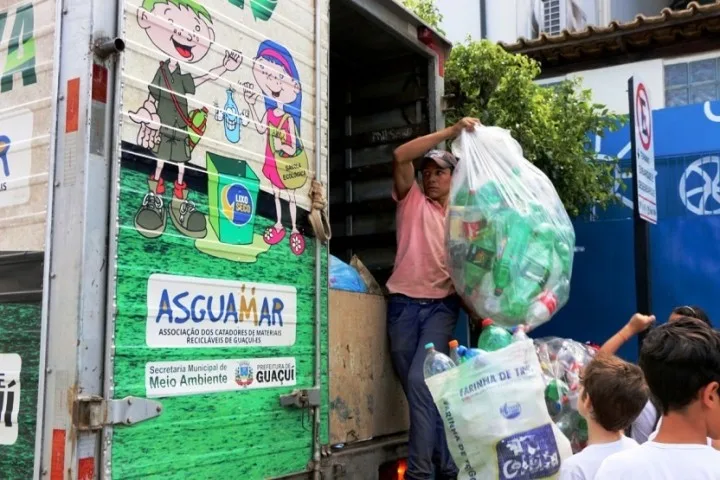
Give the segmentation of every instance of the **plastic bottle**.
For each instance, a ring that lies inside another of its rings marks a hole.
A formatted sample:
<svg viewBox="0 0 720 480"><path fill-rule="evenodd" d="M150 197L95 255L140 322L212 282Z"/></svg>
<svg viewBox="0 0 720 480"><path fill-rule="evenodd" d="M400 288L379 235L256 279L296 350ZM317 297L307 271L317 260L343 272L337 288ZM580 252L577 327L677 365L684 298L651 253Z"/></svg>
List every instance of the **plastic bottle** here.
<svg viewBox="0 0 720 480"><path fill-rule="evenodd" d="M506 297L501 309L503 315L515 322L523 322L533 326L543 323L549 319L556 309L557 303L547 302L536 306L535 310L528 312L532 305L538 302L538 297L551 280L557 282L561 276L561 265L554 251L554 233L550 224L545 223L537 225L521 261L515 277L505 291ZM542 311L544 306L551 307L551 311L546 312ZM543 297L544 301L551 298Z"/></svg>
<svg viewBox="0 0 720 480"><path fill-rule="evenodd" d="M547 322L557 309L558 301L557 297L554 292L546 290L544 291L538 296L536 301L531 304L529 309L525 318L527 323L534 326Z"/></svg>
<svg viewBox="0 0 720 480"><path fill-rule="evenodd" d="M465 347L460 346L458 340L452 340L449 342L450 352L450 359L457 365L461 365L462 354L460 348L464 349Z"/></svg>
<svg viewBox="0 0 720 480"><path fill-rule="evenodd" d="M512 342L519 342L523 341L530 340L529 336L527 334L527 327L524 325L519 325L514 328L512 338Z"/></svg>
<svg viewBox="0 0 720 480"><path fill-rule="evenodd" d="M436 351L433 343L429 343L425 345L426 355L423 368L424 372L424 378L426 379L456 367L456 364L447 356L440 352Z"/></svg>
<svg viewBox="0 0 720 480"><path fill-rule="evenodd" d="M234 90L230 88L227 91L227 99L224 108L224 120L225 134L228 141L232 143L238 143L240 140L240 131L241 121L239 109L233 97Z"/></svg>
<svg viewBox="0 0 720 480"><path fill-rule="evenodd" d="M506 206L504 199L497 185L494 181L489 181L482 186L476 193L477 205L487 212L488 215L501 208Z"/></svg>
<svg viewBox="0 0 720 480"><path fill-rule="evenodd" d="M495 285L495 295L500 296L507 287L512 283L514 274L518 271L520 263L525 257L532 234L531 225L527 218L512 210L505 210L498 213L493 220L499 222L496 226L501 233L502 241L502 247L498 249L493 271L493 277Z"/></svg>
<svg viewBox="0 0 720 480"><path fill-rule="evenodd" d="M466 348L463 354L463 363L472 362L476 367L480 367L490 364L486 356L487 352L480 349L472 348Z"/></svg>
<svg viewBox="0 0 720 480"><path fill-rule="evenodd" d="M487 352L491 352L499 350L509 345L512 341L512 335L505 329L494 324L492 319L486 318L482 323L482 332L479 338L478 345L479 348Z"/></svg>
<svg viewBox="0 0 720 480"><path fill-rule="evenodd" d="M553 419L557 419L563 412L563 408L568 402L569 387L562 380L556 379L552 379L547 385L545 391L545 399L549 414Z"/></svg>
<svg viewBox="0 0 720 480"><path fill-rule="evenodd" d="M470 244L467 253L466 262L464 266L464 284L469 292L478 287L481 287L484 277L492 270L496 252L494 229L489 228L485 228L483 232ZM485 295L489 295L491 292L482 291Z"/></svg>

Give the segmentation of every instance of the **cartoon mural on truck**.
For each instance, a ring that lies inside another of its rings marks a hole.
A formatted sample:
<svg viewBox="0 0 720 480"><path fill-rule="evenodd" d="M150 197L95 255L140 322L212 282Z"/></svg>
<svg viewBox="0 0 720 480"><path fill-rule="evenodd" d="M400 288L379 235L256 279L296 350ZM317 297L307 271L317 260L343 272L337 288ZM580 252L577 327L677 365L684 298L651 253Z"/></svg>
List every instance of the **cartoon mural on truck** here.
<svg viewBox="0 0 720 480"><path fill-rule="evenodd" d="M250 7L255 20L260 20L267 21L271 18L279 0L249 0ZM230 4L234 5L244 10L245 0L229 0Z"/></svg>
<svg viewBox="0 0 720 480"><path fill-rule="evenodd" d="M168 209L174 226L184 235L195 238L204 238L207 232L205 218L188 198L188 187L184 181L185 165L190 161L192 152L204 133L207 116L207 108L188 111L187 95L193 95L201 85L238 69L243 61L238 51L226 51L222 64L201 75L182 73L180 62L191 64L199 62L207 55L215 38L211 17L206 8L192 0L145 0L137 13L138 23L154 46L169 58L161 62L149 86L149 94L142 106L129 116L134 122L140 124L137 141L139 145L151 149L157 156L155 171L148 180L149 189L135 218L135 224L141 234L151 238L161 235L166 228L167 216L162 197L165 187L161 173L166 162L176 164L178 171L177 178L172 189L172 199Z"/></svg>
<svg viewBox="0 0 720 480"><path fill-rule="evenodd" d="M312 453L312 429L302 411L281 408L277 397L312 386L314 377L315 255L301 251L315 252L315 238L308 235L310 164L316 145L301 132L312 132L317 117L310 108L301 114L302 98L311 105L315 90L302 88L300 78L313 78L312 10L306 3L265 1L275 10L274 16L258 22L255 9L229 7L228 0L126 0L122 34L128 44L123 56L117 220L116 311L113 373L116 399L129 395L156 398L164 406L162 415L140 425L114 430L112 461L114 478L224 478L230 470L236 478L270 478L304 470ZM271 245L266 234L281 230L291 238ZM327 440L328 412L326 400L322 412L322 438ZM323 323L321 349L327 351L327 325ZM261 66L273 69L272 78L253 71ZM327 290L322 289L322 318L326 318ZM327 250L323 248L321 270L327 271ZM282 91L269 84L281 76ZM254 59L244 57L240 52L257 52ZM253 97L245 93L252 82Z"/></svg>

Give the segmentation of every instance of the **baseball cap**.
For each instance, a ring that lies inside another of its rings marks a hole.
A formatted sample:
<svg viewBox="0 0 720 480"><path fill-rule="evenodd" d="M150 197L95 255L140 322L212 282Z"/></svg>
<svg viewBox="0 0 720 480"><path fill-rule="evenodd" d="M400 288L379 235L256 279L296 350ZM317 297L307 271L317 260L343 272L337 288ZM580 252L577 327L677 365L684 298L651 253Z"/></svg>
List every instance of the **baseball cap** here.
<svg viewBox="0 0 720 480"><path fill-rule="evenodd" d="M436 150L431 150L424 155L423 160L424 161L429 159L435 162L439 167L444 168L455 168L458 162L456 157L451 153L447 151L440 150L434 149Z"/></svg>

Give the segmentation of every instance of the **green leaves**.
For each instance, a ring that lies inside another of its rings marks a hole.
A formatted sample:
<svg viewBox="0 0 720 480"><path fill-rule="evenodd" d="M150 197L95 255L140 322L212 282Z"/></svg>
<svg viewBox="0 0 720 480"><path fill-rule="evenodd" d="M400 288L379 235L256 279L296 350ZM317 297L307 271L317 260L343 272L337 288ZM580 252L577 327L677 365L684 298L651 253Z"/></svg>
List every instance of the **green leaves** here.
<svg viewBox="0 0 720 480"><path fill-rule="evenodd" d="M443 16L435 5L434 0L401 0L403 5L412 11L426 23L439 33L445 36L445 32L439 27L443 20Z"/></svg>
<svg viewBox="0 0 720 480"><path fill-rule="evenodd" d="M593 206L605 206L614 200L614 161L598 162L588 134L602 134L606 129L617 130L625 121L622 117L611 114L604 105L592 103L590 90L583 89L579 79L565 81L549 88L533 83L540 73L539 63L525 56L510 54L497 44L484 40L455 45L446 65L446 92L455 94L455 108L446 115L449 125L466 116L476 116L486 125L495 125L508 129L523 147L526 158L545 172L555 186L569 214L576 215L587 212ZM431 0L404 0L410 2L432 3Z"/></svg>

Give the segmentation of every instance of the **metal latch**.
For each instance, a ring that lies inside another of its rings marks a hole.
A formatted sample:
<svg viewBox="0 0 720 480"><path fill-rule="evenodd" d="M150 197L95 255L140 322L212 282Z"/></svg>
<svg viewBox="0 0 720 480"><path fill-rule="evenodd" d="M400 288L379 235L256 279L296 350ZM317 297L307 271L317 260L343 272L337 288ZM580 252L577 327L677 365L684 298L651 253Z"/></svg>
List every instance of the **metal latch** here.
<svg viewBox="0 0 720 480"><path fill-rule="evenodd" d="M288 408L299 408L303 409L307 408L320 407L320 388L312 388L310 389L294 390L292 393L280 396L280 406Z"/></svg>
<svg viewBox="0 0 720 480"><path fill-rule="evenodd" d="M100 430L105 426L122 424L131 425L159 416L162 412L162 405L158 402L144 398L132 397L107 401L101 397L94 396L77 398L74 404L73 411L74 424L79 431L89 431Z"/></svg>

